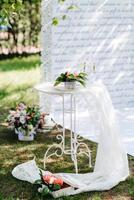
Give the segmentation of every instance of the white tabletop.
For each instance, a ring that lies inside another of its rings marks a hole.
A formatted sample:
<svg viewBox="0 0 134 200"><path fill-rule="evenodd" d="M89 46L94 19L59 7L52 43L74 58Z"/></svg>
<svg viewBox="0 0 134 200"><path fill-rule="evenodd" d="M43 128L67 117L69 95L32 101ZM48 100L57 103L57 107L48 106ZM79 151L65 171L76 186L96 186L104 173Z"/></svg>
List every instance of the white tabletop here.
<svg viewBox="0 0 134 200"><path fill-rule="evenodd" d="M53 83L47 82L43 82L45 83L42 83L38 85L37 85L34 87L37 91L47 94L64 95L62 94L74 94L86 92L87 88L86 88L82 86L76 86L76 88L74 89L65 89L63 84L62 86L62 84L58 86L54 86Z"/></svg>

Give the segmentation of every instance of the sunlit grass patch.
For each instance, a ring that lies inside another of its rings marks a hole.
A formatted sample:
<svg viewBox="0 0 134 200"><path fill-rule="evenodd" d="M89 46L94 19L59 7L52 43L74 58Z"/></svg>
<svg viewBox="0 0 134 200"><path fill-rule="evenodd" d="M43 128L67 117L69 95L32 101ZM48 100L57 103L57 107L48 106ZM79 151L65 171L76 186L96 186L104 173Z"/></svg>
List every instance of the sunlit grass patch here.
<svg viewBox="0 0 134 200"><path fill-rule="evenodd" d="M20 56L15 58L9 59L4 60L0 61L0 69L1 73L3 70L4 72L11 71L19 71L30 70L39 66L40 64L39 55L32 55L34 56L22 57Z"/></svg>
<svg viewBox="0 0 134 200"><path fill-rule="evenodd" d="M10 69L10 67L8 66L10 62L8 60L4 62L5 61L1 61L0 64L0 83L1 81L0 88L0 108L2 109L3 105L5 107L14 107L18 102L23 101L29 104L34 104L38 102L38 97L37 93L34 93L33 86L39 82L40 80L40 73L39 62L40 64L39 57L37 56L31 56L30 58L22 58L23 59L16 58L12 61L11 59L11 63L16 61L16 67L14 70L14 66L12 70L7 70L8 68ZM20 64L22 67L23 65L25 70L23 70L23 66L20 70L20 66L18 65L17 64L20 62ZM2 71L4 64L6 69ZM17 66L18 66L19 69L17 71ZM32 59L36 60L32 62ZM27 64L26 64L28 61L29 65ZM29 60L26 62L27 59Z"/></svg>

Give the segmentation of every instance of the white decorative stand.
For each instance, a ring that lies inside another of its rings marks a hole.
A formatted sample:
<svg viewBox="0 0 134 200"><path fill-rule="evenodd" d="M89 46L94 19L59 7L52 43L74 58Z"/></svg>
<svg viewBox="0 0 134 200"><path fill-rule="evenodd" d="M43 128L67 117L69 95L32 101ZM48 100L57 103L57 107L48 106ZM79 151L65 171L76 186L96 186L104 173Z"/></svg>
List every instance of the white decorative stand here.
<svg viewBox="0 0 134 200"><path fill-rule="evenodd" d="M45 94L53 95L57 95L61 96L62 100L62 106L63 122L63 126L62 135L60 134L57 135L57 139L60 140L60 143L51 145L47 150L44 157L44 168L46 164L48 158L54 155L58 157L62 156L64 154L71 155L71 158L74 163L76 173L78 173L77 155L84 154L89 157L89 167L92 167L91 162L91 152L89 148L86 143L85 143L81 140L80 139L79 135L77 135L76 130L76 94L81 92L85 92L86 89L84 88L78 88L71 90L67 90L63 87L59 87L55 88L51 83L43 83L45 84L41 84L35 87L36 90ZM68 113L70 114L70 134L71 140L70 149L66 149L65 142L65 116L66 112ZM68 110L66 111L65 104L65 95L70 95L70 110ZM53 148L56 149L53 153L49 154L49 153ZM85 148L80 149L81 146ZM60 153L59 151L60 149Z"/></svg>

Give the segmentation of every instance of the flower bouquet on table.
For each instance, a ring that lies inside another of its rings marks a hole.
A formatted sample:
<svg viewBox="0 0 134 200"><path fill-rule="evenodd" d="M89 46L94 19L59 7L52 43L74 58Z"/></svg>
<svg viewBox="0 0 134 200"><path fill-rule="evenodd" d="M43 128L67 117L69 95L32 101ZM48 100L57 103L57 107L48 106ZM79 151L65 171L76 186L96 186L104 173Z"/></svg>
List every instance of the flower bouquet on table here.
<svg viewBox="0 0 134 200"><path fill-rule="evenodd" d="M34 134L36 134L36 130L44 124L45 114L46 113L41 113L38 106L27 106L23 103L19 103L15 109L11 109L7 118L7 121L10 127L15 128L15 133L18 134L18 139L22 141L32 141L34 138Z"/></svg>
<svg viewBox="0 0 134 200"><path fill-rule="evenodd" d="M57 77L57 79L55 81L54 86L56 86L63 82L64 84L66 89L74 89L76 85L76 81L77 82L84 86L86 85L87 75L85 72L76 73L66 72L65 73L61 73L59 77Z"/></svg>
<svg viewBox="0 0 134 200"><path fill-rule="evenodd" d="M66 194L67 191L68 193L68 190L74 190L74 187L71 186L63 181L61 177L56 176L49 172L45 172L45 174L42 173L44 172L40 170L40 177L41 177L40 179L35 181L34 186L35 184L38 188L38 192L42 195L41 196L51 195L55 198L59 197Z"/></svg>

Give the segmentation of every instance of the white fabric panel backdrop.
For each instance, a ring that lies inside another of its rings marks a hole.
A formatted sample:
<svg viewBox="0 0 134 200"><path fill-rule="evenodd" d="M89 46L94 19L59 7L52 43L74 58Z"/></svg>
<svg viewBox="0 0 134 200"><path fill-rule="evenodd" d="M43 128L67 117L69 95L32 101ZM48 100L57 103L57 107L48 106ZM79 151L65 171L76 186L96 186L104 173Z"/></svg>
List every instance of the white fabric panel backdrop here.
<svg viewBox="0 0 134 200"><path fill-rule="evenodd" d="M53 81L61 72L69 70L76 72L83 69L83 64L86 63L86 71L89 75L88 85L90 86L91 82L101 79L108 89L115 107L118 113L122 136L125 145L128 153L134 156L134 79L134 3L130 0L116 0L116 2L112 0L67 0L65 3L59 4L57 0L52 1L44 0L42 3L42 72L44 81ZM88 118L85 109L85 105L82 101L77 104L84 109L79 109L78 118L77 132L90 140L97 141L97 129L93 131L91 125L87 122ZM55 104L52 103L51 111L58 122L62 122L61 115L56 113L60 112L59 99L55 97ZM58 26L51 26L51 17L56 17L60 18ZM76 5L77 9L71 10L66 9L71 5ZM92 67L94 63L96 67L96 73L92 73ZM46 109L51 109L47 103L49 98L46 98L45 106L48 105ZM65 20L61 19L63 15L67 15ZM44 100L40 102L43 107ZM67 120L67 128L69 124ZM88 130L91 130L89 134Z"/></svg>

